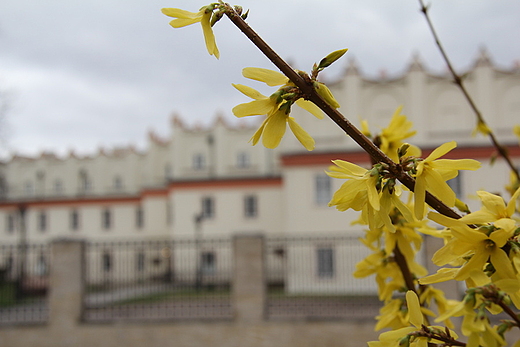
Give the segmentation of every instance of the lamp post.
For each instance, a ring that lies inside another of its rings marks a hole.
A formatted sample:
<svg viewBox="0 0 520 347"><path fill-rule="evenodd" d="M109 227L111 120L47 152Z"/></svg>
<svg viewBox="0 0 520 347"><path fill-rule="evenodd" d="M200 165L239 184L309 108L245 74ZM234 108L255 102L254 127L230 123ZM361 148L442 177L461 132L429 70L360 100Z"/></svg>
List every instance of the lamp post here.
<svg viewBox="0 0 520 347"><path fill-rule="evenodd" d="M202 231L202 221L204 220L205 216L203 212L201 212L194 216L195 232L195 241L196 261L195 263L196 267L195 280L195 284L196 290L200 290L202 285L202 274L201 253Z"/></svg>
<svg viewBox="0 0 520 347"><path fill-rule="evenodd" d="M26 255L27 251L27 239L25 219L27 207L23 204L18 204L19 224L20 233L19 248L19 258L20 256L19 274L16 283L16 300L21 300L24 295L24 291L23 284L25 276Z"/></svg>

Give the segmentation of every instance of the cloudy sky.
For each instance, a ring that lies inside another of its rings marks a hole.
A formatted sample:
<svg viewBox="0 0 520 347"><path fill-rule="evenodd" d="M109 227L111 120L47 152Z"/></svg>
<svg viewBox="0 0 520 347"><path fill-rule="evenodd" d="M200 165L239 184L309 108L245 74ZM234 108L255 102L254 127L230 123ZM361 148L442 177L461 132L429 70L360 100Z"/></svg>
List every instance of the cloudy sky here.
<svg viewBox="0 0 520 347"><path fill-rule="evenodd" d="M207 3L197 0L2 0L0 4L0 92L8 97L9 111L0 123L1 154L14 153L34 155L45 149L62 155L72 149L80 153L93 153L101 146L108 148L132 144L145 148L147 131L152 130L163 136L169 135L169 117L176 112L189 125L210 124L218 112L233 121L230 109L236 104L247 100L231 87L231 83L245 83L239 72L245 66L271 67L269 63L226 18L216 25L215 30L221 57L218 61L206 53L199 24L176 30L168 25L169 19L159 11L164 7L176 7L194 11ZM349 47L348 58L354 58L366 76L375 77L384 69L389 76L401 74L414 53L418 53L428 68L434 72L444 71L444 66L421 14L417 0L243 0L238 4L250 9L248 22L284 58L300 69L309 70L312 64L333 50ZM463 70L470 66L482 46L488 49L496 65L509 69L520 59L520 0L430 0L432 18L457 69ZM340 76L347 63L346 57L326 72L326 77L332 80Z"/></svg>

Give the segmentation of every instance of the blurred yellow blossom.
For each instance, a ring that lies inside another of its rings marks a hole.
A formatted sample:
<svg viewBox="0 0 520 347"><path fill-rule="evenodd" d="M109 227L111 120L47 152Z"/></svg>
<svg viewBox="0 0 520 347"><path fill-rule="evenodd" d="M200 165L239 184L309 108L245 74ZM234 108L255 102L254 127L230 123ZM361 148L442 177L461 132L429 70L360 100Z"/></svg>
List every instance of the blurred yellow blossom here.
<svg viewBox="0 0 520 347"><path fill-rule="evenodd" d="M399 162L398 153L398 149L404 144L403 140L416 134L416 130L410 130L414 124L406 118L407 117L401 113L403 107L399 106L395 111L388 126L381 131L381 133L377 136L375 141L379 143L379 148L395 162ZM421 155L421 151L418 147L410 145L406 154L417 157Z"/></svg>
<svg viewBox="0 0 520 347"><path fill-rule="evenodd" d="M479 133L486 136L490 134L491 132L490 128L487 125L484 121L480 120L477 123L477 125L473 131L472 132L472 136L474 136Z"/></svg>
<svg viewBox="0 0 520 347"><path fill-rule="evenodd" d="M175 28L178 28L197 23L201 23L205 41L206 47L210 55L214 55L218 59L220 54L215 41L215 37L211 25L211 19L215 5L214 4L202 7L199 11L195 13L175 8L162 8L162 13L170 17L177 18L170 21L170 25Z"/></svg>

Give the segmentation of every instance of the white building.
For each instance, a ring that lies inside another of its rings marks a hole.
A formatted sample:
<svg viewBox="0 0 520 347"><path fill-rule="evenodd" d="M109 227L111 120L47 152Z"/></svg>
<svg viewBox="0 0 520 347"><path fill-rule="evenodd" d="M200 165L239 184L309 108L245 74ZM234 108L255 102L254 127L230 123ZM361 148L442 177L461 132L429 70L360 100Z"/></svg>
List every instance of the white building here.
<svg viewBox="0 0 520 347"><path fill-rule="evenodd" d="M359 227L349 226L356 214L349 211L340 213L326 205L332 194L342 183L323 174L332 159L342 159L365 165L369 163L368 156L329 119L320 120L295 109L292 116L316 139L316 150L308 153L288 131L279 148L272 150L247 143L257 127L230 127L221 116L209 128L192 128L185 126L178 117L172 117L170 138L164 140L151 133L147 150L143 153L130 148L101 151L88 157L78 157L72 153L61 159L50 153L43 153L38 157L14 156L0 165L0 239L2 243L15 244L20 241L20 214L24 210L26 235L28 242L39 242L61 237L75 236L91 240L128 240L146 237L154 239L193 237L197 232L206 237L228 235L237 232L260 232L278 234L308 234L352 232L360 233ZM395 109L404 104L403 111L413 122L418 134L409 141L420 146L426 153L440 144L455 139L459 147L449 154L448 158L475 158L484 164L478 172L463 172L456 183L458 192L476 209L479 202L469 199L479 188L501 193L509 179L509 171L501 158L490 166L490 159L494 152L487 137L470 135L476 123L475 117L461 93L447 75L434 75L424 69L418 58L414 58L405 73L395 78L366 79L358 70L355 63L351 62L345 72L330 88L342 106L340 111L356 125L361 118L368 119L374 134L387 125ZM520 149L511 128L520 123L520 68L502 70L493 66L485 52L481 52L465 80L481 111L502 143L507 146L516 166L520 166Z"/></svg>

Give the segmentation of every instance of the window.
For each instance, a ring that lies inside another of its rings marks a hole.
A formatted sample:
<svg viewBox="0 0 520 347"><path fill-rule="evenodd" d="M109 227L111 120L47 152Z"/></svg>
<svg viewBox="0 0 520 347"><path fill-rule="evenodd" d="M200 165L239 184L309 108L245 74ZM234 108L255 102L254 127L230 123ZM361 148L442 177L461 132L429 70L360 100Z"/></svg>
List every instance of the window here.
<svg viewBox="0 0 520 347"><path fill-rule="evenodd" d="M117 191L118 191L122 190L124 185L123 186L123 181L121 177L119 176L115 176L113 180L113 188Z"/></svg>
<svg viewBox="0 0 520 347"><path fill-rule="evenodd" d="M144 224L144 212L141 206L138 206L136 209L136 227L139 229L143 228Z"/></svg>
<svg viewBox="0 0 520 347"><path fill-rule="evenodd" d="M102 225L103 229L110 229L112 225L111 211L107 208L105 208L102 212Z"/></svg>
<svg viewBox="0 0 520 347"><path fill-rule="evenodd" d="M13 233L15 229L15 214L13 213L8 213L6 216L6 231L9 233Z"/></svg>
<svg viewBox="0 0 520 347"><path fill-rule="evenodd" d="M58 179L57 179L54 181L53 188L54 193L58 195L63 193L63 184L62 180Z"/></svg>
<svg viewBox="0 0 520 347"><path fill-rule="evenodd" d="M216 255L215 253L210 251L211 252L203 252L201 255L201 270L202 274L207 275L214 275L216 272Z"/></svg>
<svg viewBox="0 0 520 347"><path fill-rule="evenodd" d="M27 196L33 196L35 194L35 190L34 185L31 181L26 181L24 187L24 194Z"/></svg>
<svg viewBox="0 0 520 347"><path fill-rule="evenodd" d="M70 217L69 215L70 221L70 229L74 231L77 231L79 228L79 214L77 210L75 209L70 212Z"/></svg>
<svg viewBox="0 0 520 347"><path fill-rule="evenodd" d="M139 272L143 272L145 268L145 255L143 252L139 252L136 256L136 270Z"/></svg>
<svg viewBox="0 0 520 347"><path fill-rule="evenodd" d="M200 170L204 169L206 164L205 161L205 156L202 154L195 154L192 159L192 168L195 170Z"/></svg>
<svg viewBox="0 0 520 347"><path fill-rule="evenodd" d="M173 174L172 165L168 163L164 165L164 175L166 180L168 181L172 179L173 178Z"/></svg>
<svg viewBox="0 0 520 347"><path fill-rule="evenodd" d="M38 231L43 232L45 232L47 229L47 215L45 211L40 211L38 215Z"/></svg>
<svg viewBox="0 0 520 347"><path fill-rule="evenodd" d="M455 193L458 198L461 198L462 194L462 172L459 171L459 175L454 178L447 181L447 183L450 187Z"/></svg>
<svg viewBox="0 0 520 347"><path fill-rule="evenodd" d="M334 253L332 248L317 248L317 273L318 277L323 278L329 278L334 276Z"/></svg>
<svg viewBox="0 0 520 347"><path fill-rule="evenodd" d="M79 186L80 192L84 193L90 191L92 188L92 184L88 174L86 170L83 169L79 171Z"/></svg>
<svg viewBox="0 0 520 347"><path fill-rule="evenodd" d="M44 254L43 253L39 255L38 260L36 266L36 274L40 276L44 276L48 274L48 268L46 258Z"/></svg>
<svg viewBox="0 0 520 347"><path fill-rule="evenodd" d="M237 154L237 159L236 166L239 168L243 168L243 169L251 167L250 166L250 158L248 153L244 152L241 152Z"/></svg>
<svg viewBox="0 0 520 347"><path fill-rule="evenodd" d="M315 176L315 200L316 204L321 205L327 205L332 197L331 190L331 179L328 175L324 174L319 174Z"/></svg>
<svg viewBox="0 0 520 347"><path fill-rule="evenodd" d="M202 217L205 219L210 219L214 217L215 213L215 206L214 201L212 197L206 197L202 199Z"/></svg>
<svg viewBox="0 0 520 347"><path fill-rule="evenodd" d="M111 253L105 252L102 256L102 266L103 272L110 272L112 268L112 258L110 254Z"/></svg>
<svg viewBox="0 0 520 347"><path fill-rule="evenodd" d="M244 216L247 218L252 218L257 217L258 212L258 208L257 197L253 195L248 195L250 196L245 196L244 201Z"/></svg>

